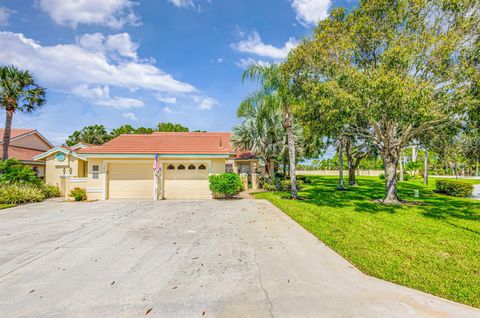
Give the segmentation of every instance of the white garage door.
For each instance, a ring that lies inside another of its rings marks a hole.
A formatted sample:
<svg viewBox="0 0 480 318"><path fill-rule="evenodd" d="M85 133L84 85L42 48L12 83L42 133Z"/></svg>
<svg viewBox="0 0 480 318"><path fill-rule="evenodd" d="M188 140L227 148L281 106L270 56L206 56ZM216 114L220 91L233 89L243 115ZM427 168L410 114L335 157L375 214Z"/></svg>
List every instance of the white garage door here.
<svg viewBox="0 0 480 318"><path fill-rule="evenodd" d="M151 163L114 163L109 165L108 172L109 178L109 182L108 186L109 190L109 198L138 198L153 199L153 172Z"/></svg>
<svg viewBox="0 0 480 318"><path fill-rule="evenodd" d="M211 191L209 190L208 173L208 165L206 164L191 163L183 164L164 164L164 199L211 199Z"/></svg>

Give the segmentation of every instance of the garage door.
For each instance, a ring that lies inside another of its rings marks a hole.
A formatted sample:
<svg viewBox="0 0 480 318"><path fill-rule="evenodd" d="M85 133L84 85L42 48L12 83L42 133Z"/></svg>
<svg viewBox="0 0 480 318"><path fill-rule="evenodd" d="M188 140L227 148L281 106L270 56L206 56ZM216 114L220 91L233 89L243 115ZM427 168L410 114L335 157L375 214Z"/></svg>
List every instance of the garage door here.
<svg viewBox="0 0 480 318"><path fill-rule="evenodd" d="M200 164L196 163L186 164L175 164L173 163L164 165L164 199L211 199L211 191L209 190L208 173L207 164Z"/></svg>
<svg viewBox="0 0 480 318"><path fill-rule="evenodd" d="M115 163L113 164L109 164L108 172L109 176L109 198L144 198L153 199L153 178L152 163Z"/></svg>

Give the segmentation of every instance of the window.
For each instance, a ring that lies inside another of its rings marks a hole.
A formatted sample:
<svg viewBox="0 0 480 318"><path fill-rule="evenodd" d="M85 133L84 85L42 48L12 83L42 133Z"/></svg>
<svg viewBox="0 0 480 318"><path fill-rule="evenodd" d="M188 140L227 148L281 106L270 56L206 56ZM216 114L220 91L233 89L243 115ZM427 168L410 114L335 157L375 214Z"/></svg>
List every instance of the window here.
<svg viewBox="0 0 480 318"><path fill-rule="evenodd" d="M173 170L176 168L174 166L170 164L167 168L167 170Z"/></svg>
<svg viewBox="0 0 480 318"><path fill-rule="evenodd" d="M92 178L95 179L99 179L99 173L98 172L94 172L92 175Z"/></svg>
<svg viewBox="0 0 480 318"><path fill-rule="evenodd" d="M231 164L226 164L225 167L225 172L230 173L234 172L233 171L233 165Z"/></svg>
<svg viewBox="0 0 480 318"><path fill-rule="evenodd" d="M206 170L206 166L202 164L197 168L200 170Z"/></svg>
<svg viewBox="0 0 480 318"><path fill-rule="evenodd" d="M93 173L94 172L98 172L99 170L99 165L93 165L92 168Z"/></svg>
<svg viewBox="0 0 480 318"><path fill-rule="evenodd" d="M176 168L179 170L185 170L185 166L184 165L180 165Z"/></svg>
<svg viewBox="0 0 480 318"><path fill-rule="evenodd" d="M188 170L194 170L197 168L192 164L188 166Z"/></svg>

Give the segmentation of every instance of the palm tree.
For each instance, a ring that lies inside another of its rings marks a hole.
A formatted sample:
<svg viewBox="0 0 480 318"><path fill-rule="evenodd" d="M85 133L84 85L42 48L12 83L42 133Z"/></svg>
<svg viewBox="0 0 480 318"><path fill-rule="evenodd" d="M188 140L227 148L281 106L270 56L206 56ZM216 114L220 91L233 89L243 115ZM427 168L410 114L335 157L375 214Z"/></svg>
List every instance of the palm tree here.
<svg viewBox="0 0 480 318"><path fill-rule="evenodd" d="M11 130L13 114L18 111L25 113L31 113L45 104L45 90L35 83L32 74L28 71L23 71L18 69L14 66L2 66L0 69L0 105L6 110L6 117L3 141L3 160L8 159L8 150L10 142Z"/></svg>
<svg viewBox="0 0 480 318"><path fill-rule="evenodd" d="M257 109L253 109L248 115L244 116L244 120L242 124L233 128L232 143L234 149L243 150L249 150L263 161L265 162L265 169L267 174L270 175L270 168L269 164L273 158L278 157L284 150L285 140L284 142L285 131L276 114L270 114L260 113Z"/></svg>
<svg viewBox="0 0 480 318"><path fill-rule="evenodd" d="M237 112L240 117L246 115L256 108L262 113L275 113L281 115L283 125L286 131L287 137L289 161L291 186L291 195L293 199L298 199L298 195L295 168L296 155L295 140L293 125L292 107L297 103L297 99L292 92L292 84L289 78L282 73L278 65L274 64L266 66L255 64L250 66L244 71L242 81L247 79L260 82L260 89L243 100Z"/></svg>

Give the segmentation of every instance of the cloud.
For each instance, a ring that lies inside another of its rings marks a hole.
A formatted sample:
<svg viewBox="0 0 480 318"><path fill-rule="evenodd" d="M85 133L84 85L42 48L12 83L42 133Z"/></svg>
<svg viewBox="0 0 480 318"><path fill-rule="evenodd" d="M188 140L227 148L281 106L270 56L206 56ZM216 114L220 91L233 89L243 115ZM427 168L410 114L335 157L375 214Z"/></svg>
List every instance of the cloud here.
<svg viewBox="0 0 480 318"><path fill-rule="evenodd" d="M160 94L155 94L155 98L159 101L163 103L170 104L176 104L177 102L177 98L175 97L169 97L163 96Z"/></svg>
<svg viewBox="0 0 480 318"><path fill-rule="evenodd" d="M167 113L168 114L175 114L176 112L172 109L169 107L167 106L163 108L163 112Z"/></svg>
<svg viewBox="0 0 480 318"><path fill-rule="evenodd" d="M194 5L193 0L168 0L170 3L179 8L195 8L195 3Z"/></svg>
<svg viewBox="0 0 480 318"><path fill-rule="evenodd" d="M298 44L297 39L291 38L285 43L283 47L279 48L268 44L263 43L262 39L257 31L253 31L246 39L239 42L231 44L232 48L240 52L253 54L258 56L265 57L273 59L282 59L286 58L291 49L295 48Z"/></svg>
<svg viewBox="0 0 480 318"><path fill-rule="evenodd" d="M105 36L99 33L89 34L78 37L76 44L60 44L49 46L44 46L20 33L0 32L0 64L12 64L31 71L38 79L40 83L50 89L74 94L88 98L96 94L103 97L96 104L120 108L142 107L143 102L135 99L115 97L109 97L109 88L114 87L132 92L140 89L167 94L190 94L197 91L193 86L175 79L158 68L151 61L138 59L136 50L138 46L131 41L127 33Z"/></svg>
<svg viewBox="0 0 480 318"><path fill-rule="evenodd" d="M201 110L209 110L213 108L215 106L219 105L219 102L216 100L210 97L200 96L192 96L192 100L196 103L197 103L197 108Z"/></svg>
<svg viewBox="0 0 480 318"><path fill-rule="evenodd" d="M127 112L122 114L123 117L132 121L138 121L138 119L134 113L130 112Z"/></svg>
<svg viewBox="0 0 480 318"><path fill-rule="evenodd" d="M5 26L9 24L9 19L11 15L12 14L16 12L15 10L12 10L5 7L0 7L0 26Z"/></svg>
<svg viewBox="0 0 480 318"><path fill-rule="evenodd" d="M292 0L291 5L296 13L296 17L299 22L303 25L307 27L315 24L319 21L324 19L328 17L328 11L331 5L331 0Z"/></svg>
<svg viewBox="0 0 480 318"><path fill-rule="evenodd" d="M71 92L75 95L90 99L93 103L98 105L110 107L117 109L125 109L142 107L144 106L144 102L138 99L121 97L114 96L110 96L110 91L108 86L98 86L90 87L87 85L82 85L74 88Z"/></svg>
<svg viewBox="0 0 480 318"><path fill-rule="evenodd" d="M52 19L58 24L68 26L75 28L80 24L93 24L106 26L117 29L122 27L127 24L134 25L139 25L139 17L134 13L133 8L137 3L130 0L39 0L38 4L41 9L49 14Z"/></svg>
<svg viewBox="0 0 480 318"><path fill-rule="evenodd" d="M267 66L271 64L271 63L266 61L260 60L255 59L251 57L247 57L249 58L241 58L238 62L234 63L239 67L245 69L249 66L255 64L263 66Z"/></svg>

